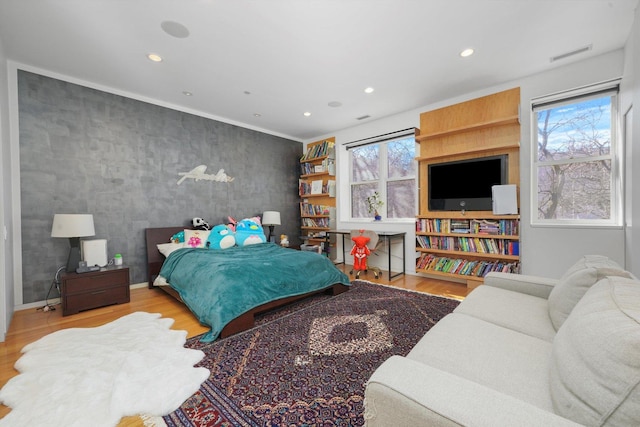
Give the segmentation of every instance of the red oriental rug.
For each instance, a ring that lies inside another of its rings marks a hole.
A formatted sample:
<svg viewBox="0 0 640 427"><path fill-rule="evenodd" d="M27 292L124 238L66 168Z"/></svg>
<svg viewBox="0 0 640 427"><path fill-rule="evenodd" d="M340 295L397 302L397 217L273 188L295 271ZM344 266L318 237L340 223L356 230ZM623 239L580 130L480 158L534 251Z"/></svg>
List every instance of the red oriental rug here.
<svg viewBox="0 0 640 427"><path fill-rule="evenodd" d="M198 391L176 411L163 419L168 426L364 426L363 405L365 383L379 365L393 354L405 355L430 328L460 303L455 300L355 280L349 291L333 297L320 295L268 314L261 318L251 330L207 344L198 342L198 336L187 341L186 347L203 350L206 355L200 365L210 369L211 374Z"/></svg>

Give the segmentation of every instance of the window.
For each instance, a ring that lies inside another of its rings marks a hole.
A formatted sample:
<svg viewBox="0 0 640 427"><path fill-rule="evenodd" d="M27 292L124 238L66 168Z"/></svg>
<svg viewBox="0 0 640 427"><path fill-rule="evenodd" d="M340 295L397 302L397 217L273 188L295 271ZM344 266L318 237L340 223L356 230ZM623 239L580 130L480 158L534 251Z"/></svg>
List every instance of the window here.
<svg viewBox="0 0 640 427"><path fill-rule="evenodd" d="M533 101L533 130L537 129L534 141L534 166L532 170L532 205L537 212L532 213L532 223L540 224L611 225L619 225L621 187L617 146L617 86L594 88L590 91L583 90L579 93L572 92L550 99Z"/></svg>
<svg viewBox="0 0 640 427"><path fill-rule="evenodd" d="M353 219L371 219L375 212L369 212L367 198L377 192L384 203L378 210L379 215L384 219L415 219L416 207L416 192L415 139L413 135L396 139L368 144L349 148L350 159L351 215Z"/></svg>

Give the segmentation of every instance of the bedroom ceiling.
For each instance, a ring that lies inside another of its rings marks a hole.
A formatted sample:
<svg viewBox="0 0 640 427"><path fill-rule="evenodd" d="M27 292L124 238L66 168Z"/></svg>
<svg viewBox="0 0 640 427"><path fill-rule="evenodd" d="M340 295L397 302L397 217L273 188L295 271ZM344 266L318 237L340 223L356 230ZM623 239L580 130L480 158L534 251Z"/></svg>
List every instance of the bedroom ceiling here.
<svg viewBox="0 0 640 427"><path fill-rule="evenodd" d="M17 63L21 68L189 112L303 141L373 120L598 55L623 47L629 34L638 0L215 0L0 0L0 39L7 58ZM589 47L585 52L552 62L549 58ZM476 53L464 59L458 53L471 46ZM162 62L153 62L146 57L150 52L163 58ZM376 89L371 93L363 92L368 86Z"/></svg>

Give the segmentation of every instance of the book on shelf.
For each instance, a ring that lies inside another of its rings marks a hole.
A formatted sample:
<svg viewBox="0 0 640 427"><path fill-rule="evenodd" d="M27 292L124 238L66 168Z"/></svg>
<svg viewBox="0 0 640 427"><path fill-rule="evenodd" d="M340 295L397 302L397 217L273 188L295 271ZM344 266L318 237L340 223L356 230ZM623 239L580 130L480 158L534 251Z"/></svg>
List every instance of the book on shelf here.
<svg viewBox="0 0 640 427"><path fill-rule="evenodd" d="M334 143L326 140L322 142L314 145L308 148L306 153L302 156L301 161L306 161L314 159L320 157L328 156L330 157L334 155Z"/></svg>
<svg viewBox="0 0 640 427"><path fill-rule="evenodd" d="M327 185L327 191L326 191L330 197L336 197L336 181L334 180L328 180Z"/></svg>
<svg viewBox="0 0 640 427"><path fill-rule="evenodd" d="M323 192L323 181L321 180L315 180L311 182L311 189L310 194L322 194Z"/></svg>

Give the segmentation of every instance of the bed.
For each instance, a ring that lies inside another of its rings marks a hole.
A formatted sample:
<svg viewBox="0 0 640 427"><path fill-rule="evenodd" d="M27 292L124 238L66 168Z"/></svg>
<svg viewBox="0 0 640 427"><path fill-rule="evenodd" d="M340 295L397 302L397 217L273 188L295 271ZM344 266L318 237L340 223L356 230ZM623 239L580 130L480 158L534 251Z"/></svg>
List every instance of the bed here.
<svg viewBox="0 0 640 427"><path fill-rule="evenodd" d="M349 289L349 278L326 257L316 253L284 248L272 243L265 243L219 250L199 248L185 248L174 251L166 259L156 245L169 242L172 235L184 229L183 227L146 228L146 240L149 287L160 289L187 305L202 324L212 328L200 340L208 342L237 333L252 327L256 315L320 292L336 295Z"/></svg>

